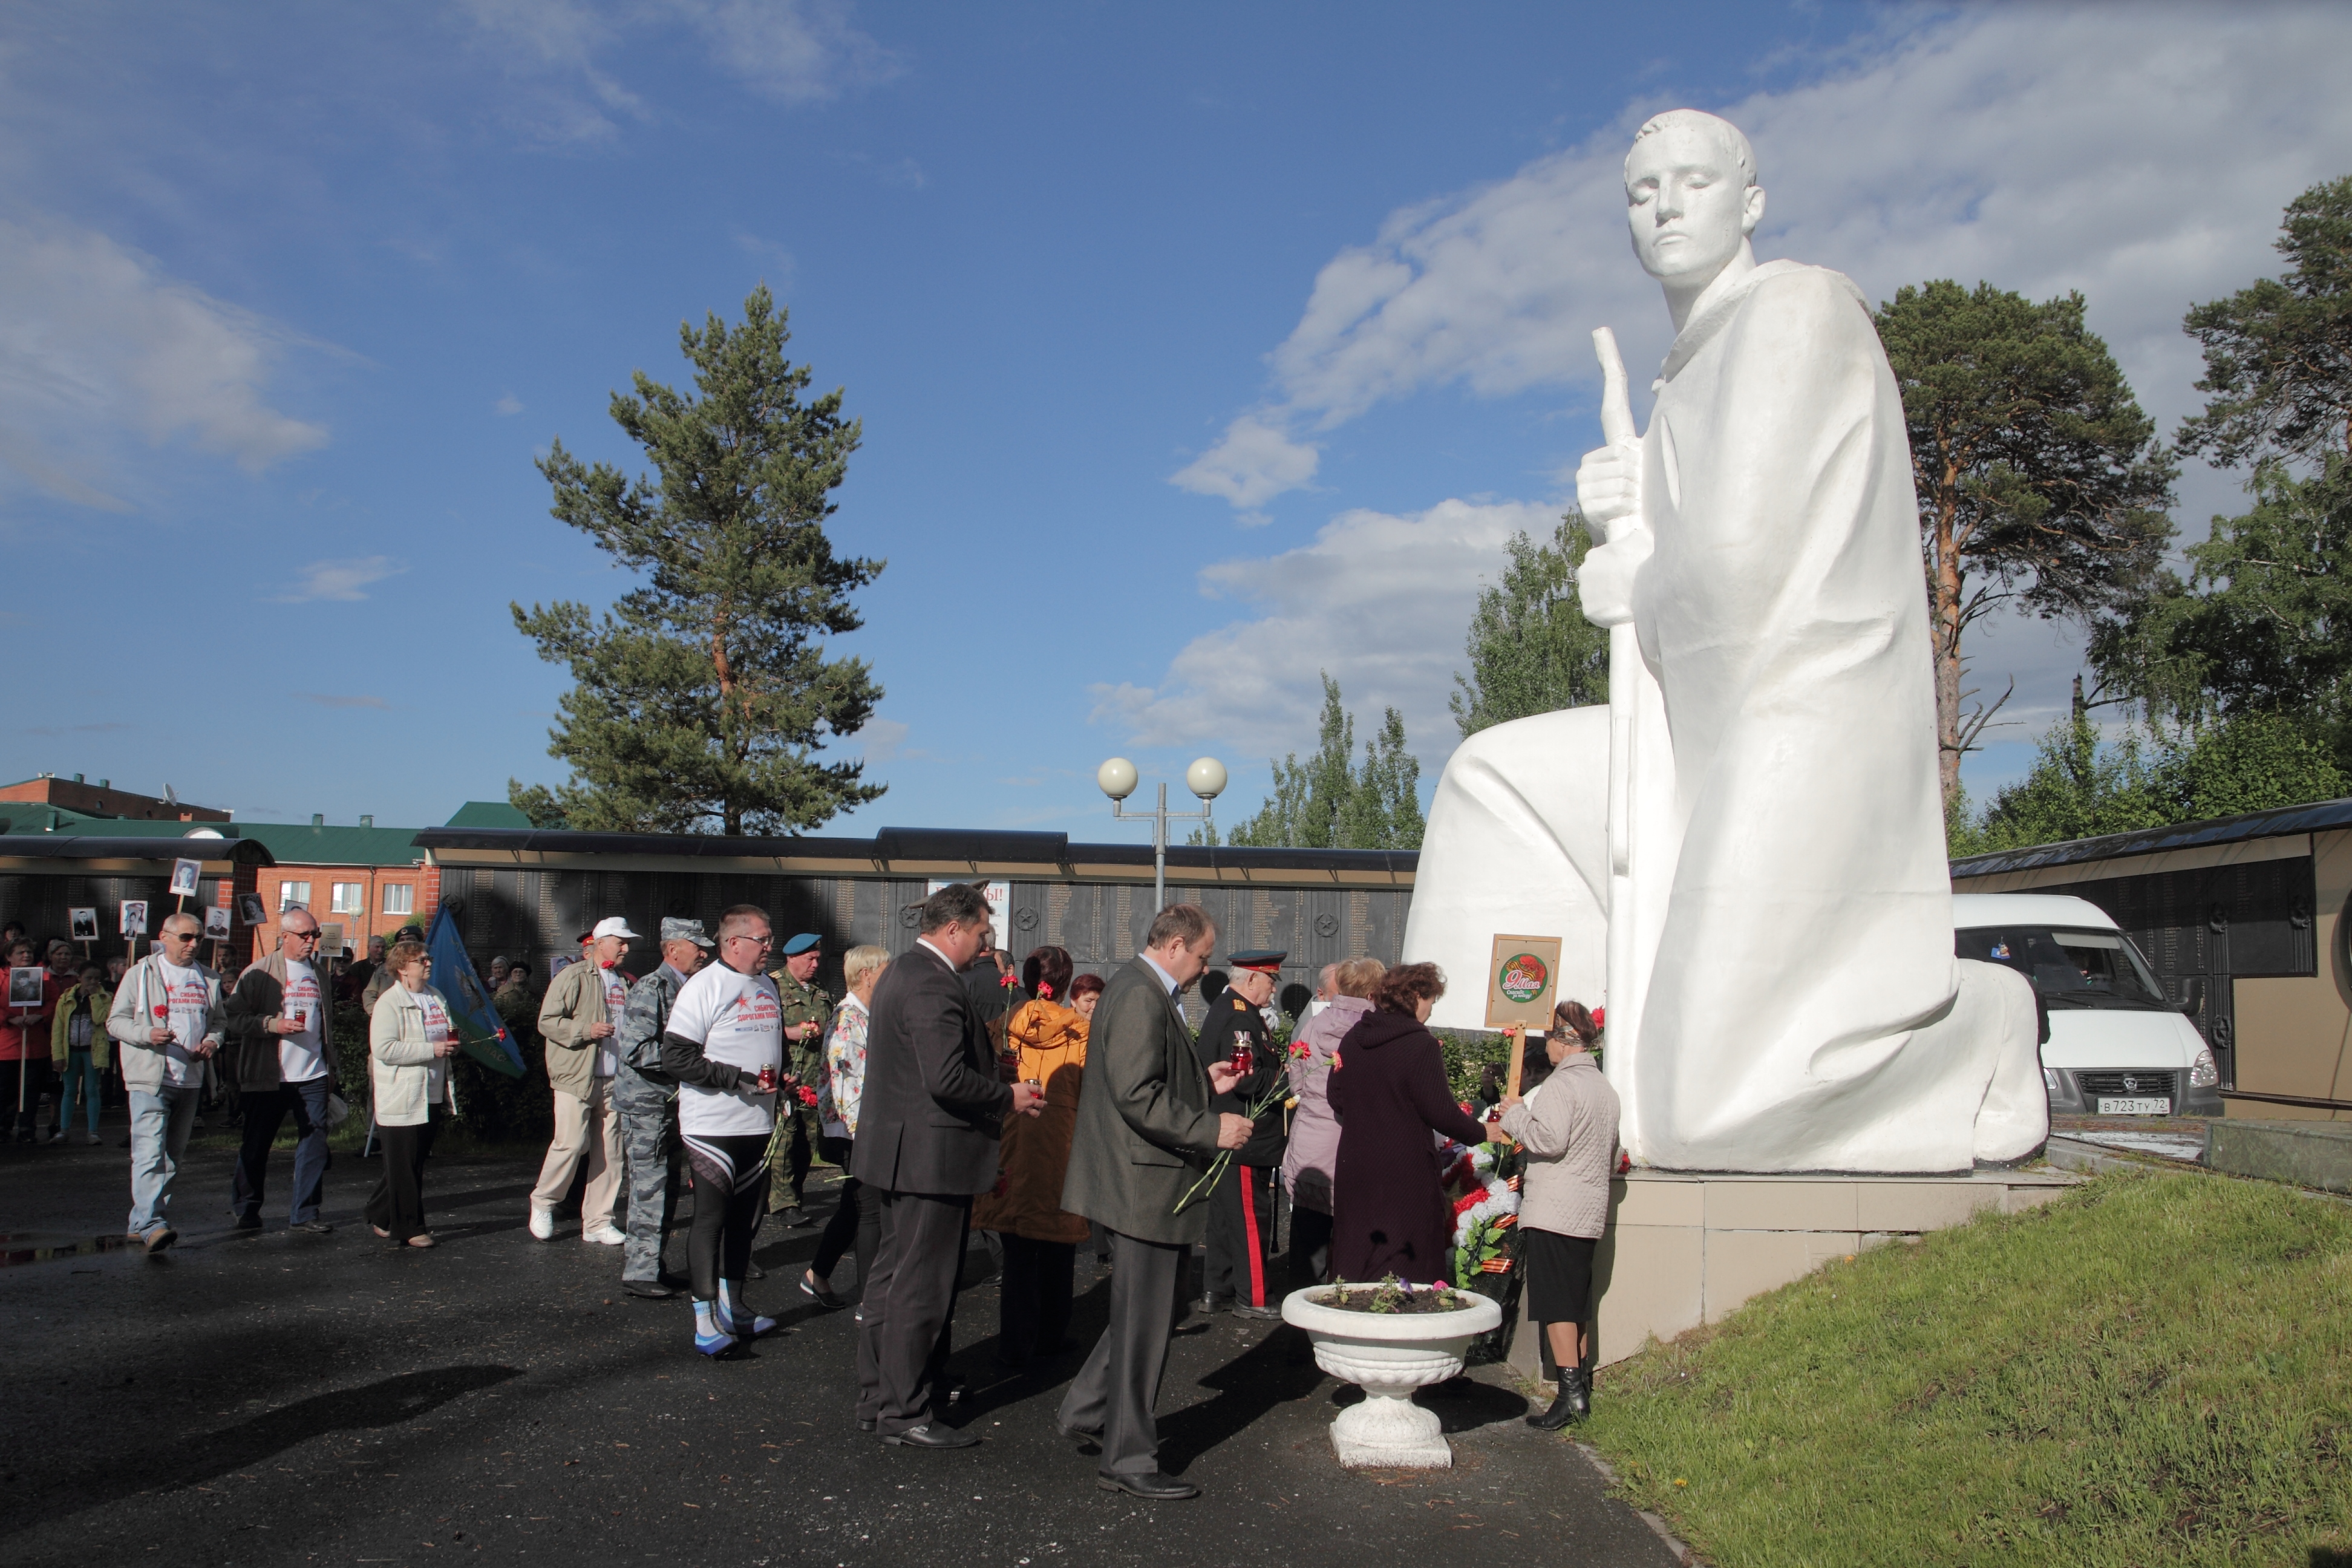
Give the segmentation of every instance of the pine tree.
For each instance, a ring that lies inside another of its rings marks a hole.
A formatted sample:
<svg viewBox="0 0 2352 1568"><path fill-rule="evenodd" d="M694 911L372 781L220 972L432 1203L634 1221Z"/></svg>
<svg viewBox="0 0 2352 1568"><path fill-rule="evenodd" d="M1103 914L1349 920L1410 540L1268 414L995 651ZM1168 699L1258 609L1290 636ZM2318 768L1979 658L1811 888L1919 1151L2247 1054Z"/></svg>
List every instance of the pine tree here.
<svg viewBox="0 0 2352 1568"><path fill-rule="evenodd" d="M2142 590L2172 531L2168 515L2175 468L2105 343L2084 327L2083 297L2076 292L2039 304L1981 282L1973 292L1943 279L1901 289L1874 317L1904 399L1918 501L1931 617L1942 782L1948 800L1958 787L1959 762L1999 705L1963 713L1963 638L1971 623L2011 599L2042 616L2091 621Z"/></svg>
<svg viewBox="0 0 2352 1568"><path fill-rule="evenodd" d="M2290 264L2280 279L2261 279L2233 296L2197 306L2188 311L2183 328L2202 345L2207 374L2196 386L2210 395L2206 410L2183 421L2179 435L2179 449L2227 467L2273 456L2315 463L2330 452L2352 456L2352 175L2307 189L2287 206L2276 248Z"/></svg>
<svg viewBox="0 0 2352 1568"><path fill-rule="evenodd" d="M1539 544L1522 531L1505 544L1508 559L1501 582L1482 590L1466 637L1470 673L1457 675L1449 705L1464 738L1497 722L1608 700L1609 633L1585 618L1575 590L1577 573L1594 541L1580 510L1564 513L1551 539Z"/></svg>
<svg viewBox="0 0 2352 1568"><path fill-rule="evenodd" d="M574 828L740 834L804 830L884 791L862 781L863 762L818 762L821 746L862 727L882 693L863 659L828 658L828 641L862 625L848 595L881 571L881 561L835 557L824 528L861 428L841 416L842 391L803 401L812 372L784 360L788 317L761 285L746 300L741 325L732 330L713 311L701 330L681 324L681 350L696 369L694 395L635 374L635 395L613 395L612 417L644 449L658 478L633 479L604 462L586 467L558 441L538 467L553 489L553 512L642 578L599 622L583 603L509 607L544 659L568 665L577 684L563 699L549 752L572 765L573 782L553 791L515 791L534 822L557 814Z"/></svg>
<svg viewBox="0 0 2352 1568"><path fill-rule="evenodd" d="M2284 275L2189 310L2183 326L2203 347L2207 407L2180 426L2179 449L2224 464L2250 464L2251 508L2237 518L2215 518L2208 538L2187 550L2188 574L2160 574L2152 592L2105 620L2095 631L2091 652L2104 681L2138 700L2150 719L2201 729L2267 714L2273 741L2286 729L2331 752L2335 768L2352 773L2352 175L2308 189L2287 206L2276 248L2290 263ZM2299 777L2305 791L2324 785L2291 757L2259 769L2265 776ZM2211 798L2242 798L2226 789Z"/></svg>

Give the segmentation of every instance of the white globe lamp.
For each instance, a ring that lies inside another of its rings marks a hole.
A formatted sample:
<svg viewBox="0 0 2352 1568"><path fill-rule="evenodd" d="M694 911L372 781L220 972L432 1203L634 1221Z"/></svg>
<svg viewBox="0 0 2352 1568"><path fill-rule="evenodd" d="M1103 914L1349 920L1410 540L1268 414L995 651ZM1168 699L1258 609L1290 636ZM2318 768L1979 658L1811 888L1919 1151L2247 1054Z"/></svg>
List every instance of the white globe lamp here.
<svg viewBox="0 0 2352 1568"><path fill-rule="evenodd" d="M1115 801L1123 801L1133 793L1139 784L1139 774L1134 763L1124 758L1115 757L1101 763L1097 777L1098 786L1106 795Z"/></svg>
<svg viewBox="0 0 2352 1568"><path fill-rule="evenodd" d="M1186 782L1195 795L1204 800L1213 800L1223 791L1228 782L1227 771L1222 763L1213 757L1202 757L1192 763L1186 772Z"/></svg>

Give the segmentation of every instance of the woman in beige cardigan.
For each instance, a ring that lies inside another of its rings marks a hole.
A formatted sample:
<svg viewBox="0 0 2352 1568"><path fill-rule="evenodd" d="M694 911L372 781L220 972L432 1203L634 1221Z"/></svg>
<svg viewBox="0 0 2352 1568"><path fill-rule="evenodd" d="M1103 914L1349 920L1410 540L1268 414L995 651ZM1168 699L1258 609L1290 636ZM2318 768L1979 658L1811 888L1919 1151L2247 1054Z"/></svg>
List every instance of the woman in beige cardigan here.
<svg viewBox="0 0 2352 1568"><path fill-rule="evenodd" d="M424 944L404 941L393 948L385 962L394 979L377 998L370 1024L371 1078L374 1124L383 1149L384 1175L365 1206L366 1219L379 1237L422 1249L437 1244L425 1226L421 1188L424 1164L441 1120L456 1109L448 1063L458 1045L446 1001L428 983L432 964Z"/></svg>
<svg viewBox="0 0 2352 1568"><path fill-rule="evenodd" d="M1557 1396L1547 1412L1528 1417L1530 1425L1550 1431L1590 1413L1587 1360L1593 1253L1606 1226L1610 1184L1617 1160L1620 1102L1588 1048L1601 1032L1586 1007L1571 1000L1559 1005L1546 1045L1553 1073L1524 1097L1506 1097L1496 1112L1503 1129L1526 1152L1519 1218L1529 1321L1542 1323L1559 1373Z"/></svg>

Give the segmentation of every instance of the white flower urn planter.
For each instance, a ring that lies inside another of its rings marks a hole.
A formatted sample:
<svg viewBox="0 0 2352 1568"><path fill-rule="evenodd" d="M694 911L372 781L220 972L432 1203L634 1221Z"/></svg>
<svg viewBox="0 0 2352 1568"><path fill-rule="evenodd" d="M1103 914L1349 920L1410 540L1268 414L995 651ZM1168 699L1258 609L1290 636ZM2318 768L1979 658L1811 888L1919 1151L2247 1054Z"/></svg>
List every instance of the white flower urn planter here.
<svg viewBox="0 0 2352 1568"><path fill-rule="evenodd" d="M1500 1326L1499 1303L1482 1295L1467 1294L1468 1307L1441 1313L1379 1314L1320 1305L1308 1298L1328 1293L1334 1287L1317 1286L1291 1293L1283 1302L1283 1319L1309 1333L1318 1366L1334 1378L1363 1387L1366 1398L1340 1413L1329 1430L1339 1462L1349 1468L1451 1468L1452 1456L1437 1415L1412 1403L1414 1389L1443 1382L1460 1373L1470 1340Z"/></svg>

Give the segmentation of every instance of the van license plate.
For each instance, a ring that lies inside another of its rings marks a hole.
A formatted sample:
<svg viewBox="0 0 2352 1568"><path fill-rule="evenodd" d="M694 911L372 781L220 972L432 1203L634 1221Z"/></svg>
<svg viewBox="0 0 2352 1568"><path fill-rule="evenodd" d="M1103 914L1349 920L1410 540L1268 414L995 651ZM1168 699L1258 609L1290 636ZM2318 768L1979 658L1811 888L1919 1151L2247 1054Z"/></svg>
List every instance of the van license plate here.
<svg viewBox="0 0 2352 1568"><path fill-rule="evenodd" d="M2119 1098L2099 1097L2096 1101L2096 1115L2147 1115L2163 1116L2170 1114L2172 1101L2168 1098Z"/></svg>

